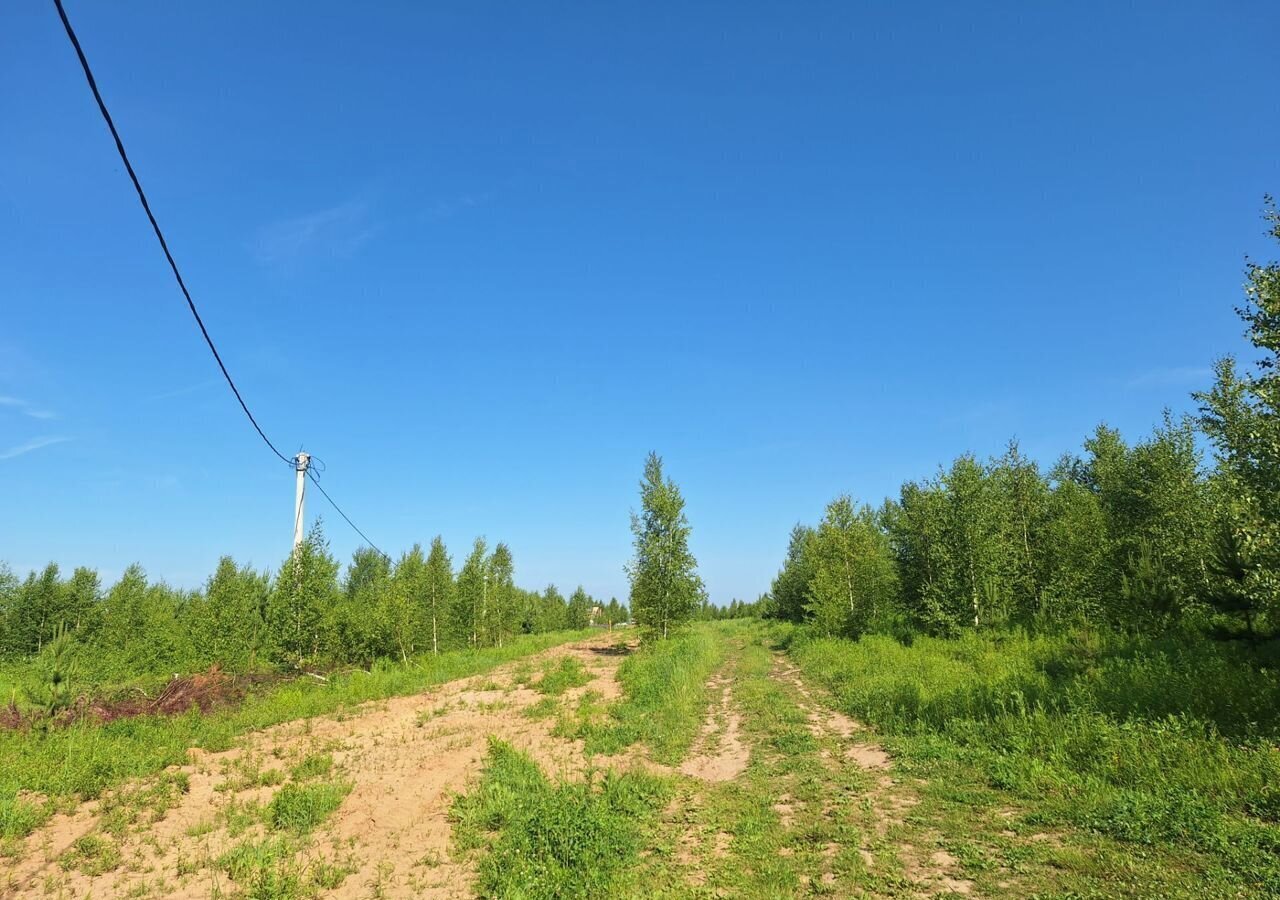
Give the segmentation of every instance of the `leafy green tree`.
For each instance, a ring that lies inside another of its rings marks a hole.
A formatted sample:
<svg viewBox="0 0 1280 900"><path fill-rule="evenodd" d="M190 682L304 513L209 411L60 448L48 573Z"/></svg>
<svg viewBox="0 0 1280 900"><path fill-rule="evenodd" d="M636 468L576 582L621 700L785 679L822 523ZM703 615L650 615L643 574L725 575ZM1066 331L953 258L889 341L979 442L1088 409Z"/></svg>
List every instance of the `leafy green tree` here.
<svg viewBox="0 0 1280 900"><path fill-rule="evenodd" d="M339 565L329 552L321 527L316 524L298 549L280 567L267 607L267 627L275 653L282 662L299 667L317 658L326 648L326 640L333 640L333 630L325 628L326 620L343 596L337 581ZM334 647L335 655L342 655L343 647Z"/></svg>
<svg viewBox="0 0 1280 900"><path fill-rule="evenodd" d="M388 619L392 564L382 553L367 547L361 547L354 552L343 582L343 589L338 599L327 609L325 618L326 642L330 655L336 659L366 665L377 658L397 653L391 633L391 624Z"/></svg>
<svg viewBox="0 0 1280 900"><path fill-rule="evenodd" d="M514 565L511 551L505 543L499 542L488 560L489 581L488 592L489 603L487 623L488 643L500 647L514 633L517 612L514 579Z"/></svg>
<svg viewBox="0 0 1280 900"><path fill-rule="evenodd" d="M1038 618L1047 625L1075 623L1097 625L1106 621L1111 559L1110 542L1106 520L1097 494L1069 477L1067 471L1060 466L1051 492L1046 503L1046 518L1037 552L1043 585L1040 591Z"/></svg>
<svg viewBox="0 0 1280 900"><path fill-rule="evenodd" d="M857 509L847 494L829 504L823 519L811 540L807 554L811 559L813 570L806 609L813 622L827 634L857 637L885 615L897 599L898 581L887 535L880 526L873 511L867 505ZM741 616L741 605L735 598L727 612L729 619Z"/></svg>
<svg viewBox="0 0 1280 900"><path fill-rule="evenodd" d="M475 541L471 552L464 562L456 580L455 625L463 644L472 647L483 647L486 636L489 580L490 576L486 541L478 536Z"/></svg>
<svg viewBox="0 0 1280 900"><path fill-rule="evenodd" d="M108 592L103 602L102 623L97 642L100 660L115 675L126 676L151 672L173 671L189 654L189 647L184 647L177 621L179 610L188 598L163 584L149 584L142 566L135 563L126 569L121 578Z"/></svg>
<svg viewBox="0 0 1280 900"><path fill-rule="evenodd" d="M770 594L773 602L773 615L780 619L793 622L801 622L805 617L814 571L810 550L815 536L814 529L797 523L792 529L785 561L782 569L772 583Z"/></svg>
<svg viewBox="0 0 1280 900"><path fill-rule="evenodd" d="M67 628L74 630L77 640L90 641L98 626L102 594L101 580L97 572L86 567L77 567L64 589L63 615Z"/></svg>
<svg viewBox="0 0 1280 900"><path fill-rule="evenodd" d="M432 541L427 559L423 593L423 624L425 635L434 654L439 654L443 643L448 643L450 636L457 633L457 629L450 627L448 619L454 606L454 581L451 560L441 536L436 536Z"/></svg>
<svg viewBox="0 0 1280 900"><path fill-rule="evenodd" d="M267 575L256 572L248 567L240 567L228 556L224 556L208 581L203 596L195 598L190 602L182 618L184 628L193 638L195 660L200 667L216 664L231 671L243 671L252 667L262 647L265 626L264 615L270 594L270 583Z"/></svg>
<svg viewBox="0 0 1280 900"><path fill-rule="evenodd" d="M548 632L563 630L569 627L567 620L568 613L566 600L554 584L549 584L542 593L540 606L541 610L539 631Z"/></svg>
<svg viewBox="0 0 1280 900"><path fill-rule="evenodd" d="M664 477L661 458L655 453L649 453L640 485L641 513L632 515L632 529L634 537L634 557L626 569L631 583L630 605L635 621L651 635L664 639L674 630L689 621L705 593L703 583L697 572L696 561L688 546L690 528L684 510L684 500L674 480Z"/></svg>
<svg viewBox="0 0 1280 900"><path fill-rule="evenodd" d="M582 629L588 627L593 606L593 602L580 584L571 595L566 606L565 627L572 629Z"/></svg>
<svg viewBox="0 0 1280 900"><path fill-rule="evenodd" d="M1022 455L1016 441L1011 441L1005 454L993 462L989 475L995 492L1001 520L1001 541L1006 547L1004 583L1007 593L1006 618L1026 620L1045 614L1044 593L1045 561L1041 552L1044 545L1044 531L1048 523L1050 487L1036 463Z"/></svg>
<svg viewBox="0 0 1280 900"><path fill-rule="evenodd" d="M1248 608L1280 614L1280 263L1247 262L1245 303L1236 310L1247 326L1247 338L1261 354L1252 368L1240 369L1230 356L1217 361L1215 386L1208 392L1196 395L1201 404L1200 425L1213 444L1225 495L1230 498L1221 511L1233 535L1226 546L1239 549L1235 561L1243 568L1237 590L1248 596ZM1271 196L1264 201L1264 216L1270 236L1280 242L1280 210ZM1223 585L1219 581L1207 592L1220 602ZM1225 549L1220 537L1218 555Z"/></svg>
<svg viewBox="0 0 1280 900"><path fill-rule="evenodd" d="M403 554L396 564L389 583L383 595L383 611L380 617L385 624L389 639L402 661L406 661L417 650L417 638L421 634L428 575L426 562L420 545L415 543L409 552Z"/></svg>

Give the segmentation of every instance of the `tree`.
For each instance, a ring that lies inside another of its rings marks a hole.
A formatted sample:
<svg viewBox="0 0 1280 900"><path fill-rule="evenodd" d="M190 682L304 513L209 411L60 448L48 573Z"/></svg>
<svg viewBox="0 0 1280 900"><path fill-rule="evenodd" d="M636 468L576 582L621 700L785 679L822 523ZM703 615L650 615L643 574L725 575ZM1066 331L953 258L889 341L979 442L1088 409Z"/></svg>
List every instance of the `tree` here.
<svg viewBox="0 0 1280 900"><path fill-rule="evenodd" d="M403 661L416 651L417 639L422 630L422 617L424 612L427 576L427 568L421 546L415 543L409 552L402 555L396 565L383 599L384 610L382 618L386 625L390 639Z"/></svg>
<svg viewBox="0 0 1280 900"><path fill-rule="evenodd" d="M488 589L489 605L488 628L489 635L488 642L499 647L503 646L504 640L514 632L516 610L515 605L514 567L511 551L505 543L498 542L488 562L488 568L490 577Z"/></svg>
<svg viewBox="0 0 1280 900"><path fill-rule="evenodd" d="M233 671L249 669L261 647L264 625L264 613L270 593L269 578L247 567L239 568L231 557L225 556L220 559L214 574L209 578L203 597L193 599L185 613L186 630L192 635L195 655L201 666L216 664Z"/></svg>
<svg viewBox="0 0 1280 900"><path fill-rule="evenodd" d="M583 629L589 626L593 604L589 596L580 584L571 595L566 606L565 627L572 629Z"/></svg>
<svg viewBox="0 0 1280 900"><path fill-rule="evenodd" d="M1280 263L1259 264L1248 260L1246 270L1246 298L1237 312L1246 325L1248 339L1261 354L1252 369L1238 369L1235 360L1228 356L1217 362L1215 386L1208 392L1196 395L1201 405L1200 425L1213 443L1225 495L1231 498L1221 511L1231 532L1230 545L1239 548L1236 561L1243 567L1237 590L1248 596L1251 608L1280 611ZM1280 209L1269 195L1264 201L1264 217L1270 236L1280 242ZM1212 596L1222 589L1220 585L1208 591Z"/></svg>
<svg viewBox="0 0 1280 900"><path fill-rule="evenodd" d="M392 562L380 552L368 547L361 547L354 552L346 573L341 597L328 608L325 619L329 647L335 657L365 665L377 658L395 653L388 613L388 598L391 588Z"/></svg>
<svg viewBox="0 0 1280 900"><path fill-rule="evenodd" d="M432 541L426 563L425 582L423 588L424 611L423 616L424 628L429 630L429 642L434 654L440 653L442 639L453 630L446 627L446 617L453 606L454 584L451 560L441 536L436 536Z"/></svg>
<svg viewBox="0 0 1280 900"><path fill-rule="evenodd" d="M649 453L640 485L641 513L632 515L632 529L634 537L634 558L626 568L631 584L630 606L635 621L651 635L663 639L691 618L705 592L703 583L696 570L697 565L688 545L690 529L684 510L684 500L674 480L664 478L661 458L655 453Z"/></svg>
<svg viewBox="0 0 1280 900"><path fill-rule="evenodd" d="M882 618L897 597L897 576L886 535L868 505L855 510L852 499L845 494L828 505L825 516L809 543L807 554L811 560L813 575L807 597L806 610L817 626L828 634L857 637ZM736 618L743 614L736 598L728 611L728 618Z"/></svg>
<svg viewBox="0 0 1280 900"><path fill-rule="evenodd" d="M455 597L455 623L462 643L473 648L482 646L486 635L489 571L486 540L478 536L475 541L471 552L465 561L457 577Z"/></svg>
<svg viewBox="0 0 1280 900"><path fill-rule="evenodd" d="M296 551L283 562L277 575L267 607L267 626L273 647L280 660L297 667L317 657L325 647L326 635L325 620L342 596L337 583L339 565L329 552L321 526L317 523Z"/></svg>
<svg viewBox="0 0 1280 900"><path fill-rule="evenodd" d="M542 593L539 631L547 632L562 630L569 627L567 620L567 608L565 599L554 584L549 584Z"/></svg>
<svg viewBox="0 0 1280 900"><path fill-rule="evenodd" d="M773 581L770 593L773 603L773 615L777 618L798 623L804 619L814 573L812 560L809 552L815 535L814 529L797 523L792 529L785 561L782 569Z"/></svg>

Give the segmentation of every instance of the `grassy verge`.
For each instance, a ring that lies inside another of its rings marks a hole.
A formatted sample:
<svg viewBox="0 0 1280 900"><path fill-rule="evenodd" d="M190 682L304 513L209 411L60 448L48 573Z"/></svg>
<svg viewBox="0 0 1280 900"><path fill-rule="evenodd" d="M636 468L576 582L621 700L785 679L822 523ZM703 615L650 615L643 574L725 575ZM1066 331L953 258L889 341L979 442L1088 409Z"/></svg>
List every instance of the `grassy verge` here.
<svg viewBox="0 0 1280 900"><path fill-rule="evenodd" d="M1138 889L1158 881L1166 895L1196 895L1191 884L1202 884L1205 896L1280 895L1280 756L1275 745L1278 687L1274 672L1223 659L1218 652L1086 637L1037 637L1015 634L970 635L960 640L917 638L910 647L877 635L854 642L779 631L775 635L790 642L790 653L808 677L830 689L840 709L876 727L893 752L970 803L1013 804L1025 811L1019 820L1030 829L1049 830L1071 826L1106 839L1086 848L1115 872L1128 872Z"/></svg>
<svg viewBox="0 0 1280 900"><path fill-rule="evenodd" d="M580 631L520 637L503 648L458 651L418 658L409 664L378 664L369 672L359 671L334 677L326 685L303 679L276 685L247 699L240 706L203 715L197 710L175 718L145 717L118 720L105 725L82 723L61 730L0 733L0 851L15 852L14 842L36 828L58 805L95 796L128 779L154 774L170 765L184 763L189 746L214 751L227 749L238 735L280 723L325 714L364 702L417 692L444 682L485 672L499 665L584 636Z"/></svg>
<svg viewBox="0 0 1280 900"><path fill-rule="evenodd" d="M619 773L607 771L584 782L550 782L532 759L499 740L491 740L488 760L479 784L470 794L457 798L452 810L457 844L463 852L485 851L478 872L480 896L533 898L581 898L633 895L642 885L640 851L646 847L658 813L670 793L666 781L638 772Z"/></svg>
<svg viewBox="0 0 1280 900"><path fill-rule="evenodd" d="M557 733L584 738L587 754L614 754L637 742L646 744L657 762L677 764L688 750L700 728L707 704L706 682L722 658L724 625L699 625L687 633L642 647L624 661L617 672L624 698L610 706L603 715L592 714L597 708L589 702L572 723L563 723Z"/></svg>

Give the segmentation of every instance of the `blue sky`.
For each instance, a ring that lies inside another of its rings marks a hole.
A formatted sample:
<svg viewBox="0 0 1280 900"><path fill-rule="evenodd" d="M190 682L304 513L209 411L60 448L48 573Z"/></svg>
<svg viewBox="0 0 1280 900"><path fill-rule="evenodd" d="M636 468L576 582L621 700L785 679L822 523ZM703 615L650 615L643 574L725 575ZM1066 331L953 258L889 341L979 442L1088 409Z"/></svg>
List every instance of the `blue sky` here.
<svg viewBox="0 0 1280 900"><path fill-rule="evenodd" d="M629 518L645 453L656 448L686 495L696 554L714 600L756 596L776 572L790 527L843 491L874 502L965 450L990 455L1015 435L1030 454L1050 462L1103 419L1136 437L1205 383L1214 357L1243 349L1236 317L1245 254L1275 257L1262 235L1261 195L1280 191L1280 85L1273 59L1280 9L1274 2L986 4L609 4L69 3L69 12L206 321L256 416L287 454L303 446L326 461L325 488L392 554L442 532L458 560L478 533L512 545L519 580L624 597ZM293 476L252 433L203 346L127 182L50 3L9 5L0 33L0 498L0 556L17 571L49 561L94 565L112 579L132 560L176 584L199 585L222 553L273 568L289 552ZM359 540L315 495L335 552L346 558Z"/></svg>

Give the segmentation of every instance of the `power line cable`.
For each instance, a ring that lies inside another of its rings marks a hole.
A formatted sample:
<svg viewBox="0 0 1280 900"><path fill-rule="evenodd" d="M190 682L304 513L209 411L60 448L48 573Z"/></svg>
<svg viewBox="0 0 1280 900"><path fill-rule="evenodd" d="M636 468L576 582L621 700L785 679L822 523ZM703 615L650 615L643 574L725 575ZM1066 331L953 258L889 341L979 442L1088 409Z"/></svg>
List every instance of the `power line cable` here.
<svg viewBox="0 0 1280 900"><path fill-rule="evenodd" d="M296 467L296 461L282 454L267 436L249 409L223 361L192 298L150 205L139 179L131 163L118 131L102 96L84 51L65 11L62 0L54 0L61 21L75 52L98 107L115 143L117 150L177 283L200 330L227 383L252 426L275 455L286 464ZM315 473L308 467L307 475L325 498L354 531L358 534L378 553L389 560L389 556L379 548L364 534L321 486ZM324 470L324 463L320 461L320 471Z"/></svg>
<svg viewBox="0 0 1280 900"><path fill-rule="evenodd" d="M62 0L53 0L67 35L73 46L100 112L108 127L120 157L191 313L197 324L224 377L248 419L261 438L281 461L293 466L293 461L281 453L267 436L249 409L227 369L196 307L154 214L138 177L129 159L119 133L104 101L82 47L65 11Z"/></svg>
<svg viewBox="0 0 1280 900"><path fill-rule="evenodd" d="M354 530L363 538L370 547L390 562L392 558L375 545L355 524L324 489L315 474L308 467L307 474L311 481L330 504L348 524Z"/></svg>

